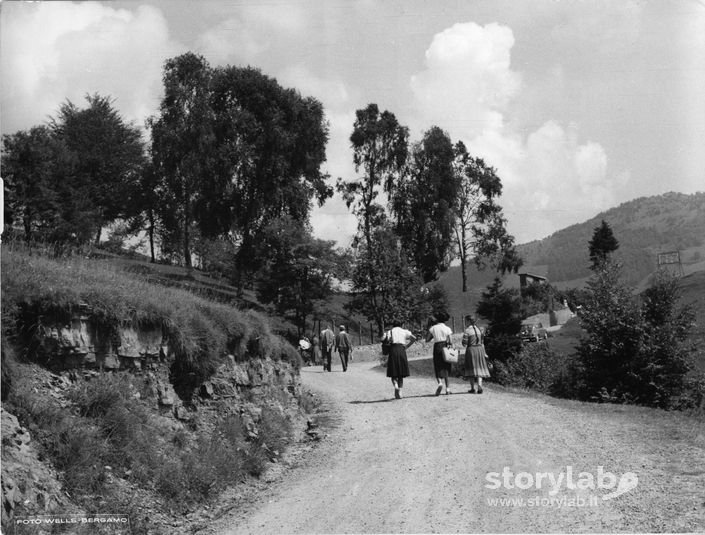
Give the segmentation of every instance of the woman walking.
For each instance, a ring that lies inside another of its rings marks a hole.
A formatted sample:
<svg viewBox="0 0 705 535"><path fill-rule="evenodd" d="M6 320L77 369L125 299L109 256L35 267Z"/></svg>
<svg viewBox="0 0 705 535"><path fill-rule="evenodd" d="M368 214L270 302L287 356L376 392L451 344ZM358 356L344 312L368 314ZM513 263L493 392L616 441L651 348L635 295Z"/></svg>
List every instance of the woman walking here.
<svg viewBox="0 0 705 535"><path fill-rule="evenodd" d="M464 371L465 378L471 380L471 388L468 393L483 394L482 383L482 379L490 377L490 372L487 363L487 356L484 348L482 331L475 324L475 318L471 315L466 315L465 320L468 325L464 333L462 342L463 346L467 346L465 354Z"/></svg>
<svg viewBox="0 0 705 535"><path fill-rule="evenodd" d="M435 394L436 396L440 395L443 389L444 382L447 396L452 393L449 388L449 378L451 371L451 363L446 362L443 353L444 347L452 347L452 329L443 323L449 319L449 315L445 312L441 312L435 316L435 324L430 327L425 341L433 341L433 360L435 376L438 384Z"/></svg>
<svg viewBox="0 0 705 535"><path fill-rule="evenodd" d="M410 375L406 350L411 345L416 341L416 337L408 330L404 329L400 320L396 319L392 322L393 328L385 334L385 339L391 344L387 360L387 377L391 378L394 389L394 394L396 399L402 399L403 380Z"/></svg>
<svg viewBox="0 0 705 535"><path fill-rule="evenodd" d="M321 353L320 342L318 335L314 334L312 338L312 358L314 366L315 365L322 361Z"/></svg>

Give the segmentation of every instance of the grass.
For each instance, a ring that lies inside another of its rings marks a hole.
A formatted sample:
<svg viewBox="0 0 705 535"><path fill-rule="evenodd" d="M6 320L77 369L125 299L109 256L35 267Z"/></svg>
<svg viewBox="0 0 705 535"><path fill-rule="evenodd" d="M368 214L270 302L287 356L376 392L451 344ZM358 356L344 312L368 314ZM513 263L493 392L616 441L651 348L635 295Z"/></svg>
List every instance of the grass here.
<svg viewBox="0 0 705 535"><path fill-rule="evenodd" d="M232 353L238 361L253 358L284 359L294 363L300 362L298 352L287 342L273 332L265 314L252 310L243 310L202 298L187 291L150 283L142 276L126 272L105 260L93 260L77 257L55 260L17 250L2 250L3 291L2 313L4 325L16 325L16 331L25 334L24 346L30 345L38 324L65 323L78 313L89 313L97 328L112 332L120 325L161 328L172 354L177 374L194 377L193 382L199 382L210 376L224 355Z"/></svg>
<svg viewBox="0 0 705 535"><path fill-rule="evenodd" d="M154 283L152 274L125 271L125 263L74 256L57 260L4 245L1 258L3 290L2 310L3 382L3 404L29 429L43 459L50 461L60 472L64 486L76 503L89 510L99 506L100 499L129 509L135 493L125 493L125 486L159 497L164 506L178 511L209 500L226 487L264 472L270 460L283 453L292 435L291 415L312 403L309 399L298 405L282 384L270 384L265 395L245 399L262 415L245 425L238 411L234 415L229 404L217 419L201 419L191 427L174 426L174 421L160 416L153 408L158 403L144 376L123 372L101 374L87 382L79 379L70 387L61 386L61 399L44 384L49 380L46 370L27 364L27 360L47 365L50 355L40 353L38 325L63 325L77 315L89 315L97 328L116 335L118 327L160 328L170 350L168 366L175 390L188 404L197 385L210 377L229 353L238 361L265 358L287 361L297 367L301 365L299 353L271 327L269 318L255 308L242 309L202 297L186 290ZM113 475L126 483L116 486Z"/></svg>
<svg viewBox="0 0 705 535"><path fill-rule="evenodd" d="M113 502L117 506L127 504L108 478L106 466L110 466L110 472L137 487L158 494L171 508L184 509L207 501L228 486L238 483L248 476L259 476L264 472L269 461L283 453L292 435L290 417L263 398L259 399L261 416L256 423L257 433L253 439L239 414L224 414L212 426L198 429L176 428L149 410L146 403L155 402L135 396L142 390L141 377L128 374L105 374L86 382L80 382L66 390L66 397L71 403L71 410L62 407L47 393L31 390L35 381L30 366L17 364L16 383L7 400L6 408L18 416L21 424L29 428L40 449L40 455L51 463L61 472L66 490L79 504L89 508L99 498Z"/></svg>

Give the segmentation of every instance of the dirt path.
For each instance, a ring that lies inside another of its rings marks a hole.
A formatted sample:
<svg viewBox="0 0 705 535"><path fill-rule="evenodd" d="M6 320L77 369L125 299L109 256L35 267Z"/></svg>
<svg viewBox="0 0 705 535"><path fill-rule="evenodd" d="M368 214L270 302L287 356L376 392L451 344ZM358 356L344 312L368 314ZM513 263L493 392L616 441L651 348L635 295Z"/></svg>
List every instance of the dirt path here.
<svg viewBox="0 0 705 535"><path fill-rule="evenodd" d="M224 518L210 527L210 532L231 534L318 533L600 532L705 531L705 433L702 426L683 426L664 413L631 407L574 403L487 387L483 395L468 395L466 382L454 379L454 395L435 397L433 378L415 376L406 380L403 400L394 400L391 384L374 362L354 362L345 374L338 368L324 375L320 367L303 368L302 379L305 386L320 393L335 424L330 433L300 466L291 470L263 496L263 501L245 515ZM601 498L615 489L567 489L568 467L572 467L574 481L589 486L588 473L596 486L599 466L619 477L631 471L639 478L635 488L609 501ZM512 472L508 482L529 488L488 488L487 473L497 472L500 484L504 467ZM551 482L543 476L541 490L529 484L540 472L565 477L558 491L550 495ZM491 504L491 499L524 500L515 503Z"/></svg>

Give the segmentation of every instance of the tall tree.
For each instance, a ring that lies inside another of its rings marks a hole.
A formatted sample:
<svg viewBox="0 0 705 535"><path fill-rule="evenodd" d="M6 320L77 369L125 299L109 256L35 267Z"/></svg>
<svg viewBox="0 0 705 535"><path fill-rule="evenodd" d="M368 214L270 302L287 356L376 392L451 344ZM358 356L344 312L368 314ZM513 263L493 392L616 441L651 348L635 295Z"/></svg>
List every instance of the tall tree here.
<svg viewBox="0 0 705 535"><path fill-rule="evenodd" d="M455 237L461 267L463 292L467 292L467 266L471 257L479 268L484 268L488 263L500 272L516 272L523 263L516 251L513 236L507 233L506 223L501 206L496 201L502 192L502 184L494 168L487 165L482 159L471 157L462 141L454 146L454 173L461 183L455 207L456 216Z"/></svg>
<svg viewBox="0 0 705 535"><path fill-rule="evenodd" d="M217 162L215 171L203 185L209 193L201 198L196 207L206 237L233 229L239 237L238 272L240 277L255 265L253 254L260 235L270 222L288 214L296 224L307 222L314 199L321 206L334 192L326 183L328 176L320 170L326 159L325 149L328 139L328 128L321 103L314 98L301 96L296 90L282 87L276 80L253 68L226 67L215 69L213 77L212 109L215 121L215 140L217 148Z"/></svg>
<svg viewBox="0 0 705 535"><path fill-rule="evenodd" d="M202 238L211 239L232 233L238 246L236 269L237 281L242 282L244 273L256 267L256 243L267 224L285 214L300 222L307 221L314 198L321 204L333 194L320 168L325 159L325 146L329 136L321 103L314 99L302 97L297 91L281 87L276 80L253 68L226 67L212 69L202 57L189 53L167 61L164 74L165 94L158 118L152 120L154 161L157 171L165 177L165 205L171 208L163 220L179 220L185 260L190 265L190 233L197 231Z"/></svg>
<svg viewBox="0 0 705 535"><path fill-rule="evenodd" d="M209 176L214 145L213 118L209 103L212 72L209 65L203 57L190 52L166 61L163 76L164 96L161 102L159 116L150 119L152 135L152 154L154 169L159 175L165 186L164 196L160 203L164 221L178 222L178 227L169 226L169 230L181 240L183 257L186 267L192 267L191 248L191 232L194 221L194 206L201 194L199 183L202 177Z"/></svg>
<svg viewBox="0 0 705 535"><path fill-rule="evenodd" d="M111 98L95 94L86 96L88 107L81 110L68 100L61 106L57 117L50 122L56 137L60 139L74 158L74 167L65 187L70 189L71 202L85 202L91 210L93 217L76 223L76 227L89 225L97 244L100 240L102 228L117 219L131 217L135 212L133 204L129 202L133 191L139 187L140 176L145 160L144 146L139 129L125 122L115 109Z"/></svg>
<svg viewBox="0 0 705 535"><path fill-rule="evenodd" d="M63 179L62 170L68 165L68 154L64 146L55 138L47 127L39 126L26 131L19 131L11 135L3 135L2 165L5 193L5 224L10 228L17 226L21 228L24 240L28 243L37 240L56 238L57 228L63 226L60 221L61 211L58 186Z"/></svg>
<svg viewBox="0 0 705 535"><path fill-rule="evenodd" d="M380 246L373 238L376 231L384 226L387 220L384 208L377 200L381 191L389 192L404 169L408 151L408 129L400 125L393 113L386 111L380 113L377 104L369 104L366 109L356 110L356 118L350 139L353 152L353 162L357 173L363 173L356 179L349 181L338 180L337 189L342 195L347 205L358 218L358 234L355 240L356 246L362 242L363 250L359 261L366 261L357 272L357 276L367 278L358 280L360 288L366 288L362 294L367 300L368 316L374 319L382 330L384 314L383 305L379 291L380 285L384 283L379 272L372 268L374 256Z"/></svg>
<svg viewBox="0 0 705 535"><path fill-rule="evenodd" d="M593 237L589 242L589 256L592 263L590 268L596 269L606 262L612 253L618 249L619 244L615 237L611 228L605 220L602 220L601 225L594 229Z"/></svg>
<svg viewBox="0 0 705 535"><path fill-rule="evenodd" d="M424 282L434 281L440 272L447 270L452 259L453 231L456 215L454 210L457 200L460 184L460 177L453 172L454 151L449 135L437 127L433 127L424 134L422 140L414 145L407 172L402 174L390 189L391 209L396 221L396 231L400 238L403 248L407 251L423 277Z"/></svg>
<svg viewBox="0 0 705 535"><path fill-rule="evenodd" d="M408 129L399 124L393 113L386 111L380 113L377 104L371 103L366 108L356 111L356 118L350 139L353 152L353 162L358 173L362 170L362 177L346 182L339 179L337 187L342 194L348 208L353 207L353 213L358 217L359 229L368 249L371 245L373 232L384 220L384 208L376 201L381 189L389 194L405 167L408 151Z"/></svg>

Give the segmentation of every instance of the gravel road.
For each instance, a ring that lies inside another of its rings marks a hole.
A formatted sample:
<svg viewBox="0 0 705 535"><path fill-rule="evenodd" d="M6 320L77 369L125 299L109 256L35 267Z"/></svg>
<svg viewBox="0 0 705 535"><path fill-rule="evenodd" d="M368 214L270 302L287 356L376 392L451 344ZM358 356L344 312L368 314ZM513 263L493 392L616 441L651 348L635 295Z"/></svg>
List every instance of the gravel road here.
<svg viewBox="0 0 705 535"><path fill-rule="evenodd" d="M394 400L392 386L376 363L355 361L344 374L340 368L324 374L319 366L302 369L302 383L324 399L323 414L332 425L326 437L274 483L246 513L226 517L211 525L208 532L234 534L317 533L620 532L705 532L705 432L702 425L684 425L661 411L611 405L591 405L506 390L489 384L482 395L467 394L467 384L454 378L452 395L435 397L435 380L415 375L405 381L403 400ZM599 488L598 471L614 473L627 491L609 501L602 498L618 487L607 488L609 476L604 474ZM585 488L567 488L570 482Z"/></svg>

